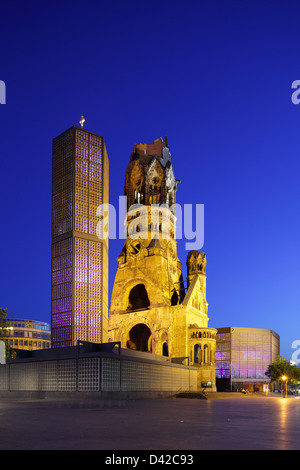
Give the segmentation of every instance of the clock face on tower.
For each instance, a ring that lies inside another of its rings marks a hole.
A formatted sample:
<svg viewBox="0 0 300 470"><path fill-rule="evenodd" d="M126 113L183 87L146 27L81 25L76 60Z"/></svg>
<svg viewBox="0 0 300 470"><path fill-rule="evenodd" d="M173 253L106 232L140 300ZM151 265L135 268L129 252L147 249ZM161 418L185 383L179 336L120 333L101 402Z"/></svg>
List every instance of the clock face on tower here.
<svg viewBox="0 0 300 470"><path fill-rule="evenodd" d="M127 250L129 255L133 256L137 256L141 251L143 247L141 241L139 240L133 240L128 246Z"/></svg>

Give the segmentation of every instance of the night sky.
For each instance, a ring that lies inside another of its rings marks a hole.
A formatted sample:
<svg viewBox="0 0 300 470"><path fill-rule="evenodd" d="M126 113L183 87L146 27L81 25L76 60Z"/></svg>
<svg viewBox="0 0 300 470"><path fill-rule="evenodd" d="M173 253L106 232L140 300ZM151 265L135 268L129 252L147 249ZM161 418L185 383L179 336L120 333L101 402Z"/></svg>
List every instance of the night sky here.
<svg viewBox="0 0 300 470"><path fill-rule="evenodd" d="M205 204L204 250L207 256L207 295L210 327L232 326L270 328L281 336L281 353L289 360L293 352L292 342L300 338L299 324L300 304L300 221L299 173L300 169L300 107L292 103L292 82L300 78L300 5L298 1L202 1L75 1L11 1L1 3L1 48L0 79L6 83L6 104L0 106L1 201L0 288L0 307L7 308L10 316L51 322L51 195L52 139L73 125L79 125L80 116L84 114L86 129L104 136L110 161L110 203L117 206L119 195L123 195L126 167L135 142L151 143L158 138L167 135L176 178L181 180L177 193L177 202L181 204ZM123 245L123 240L111 240L110 245L110 294L117 266L116 259ZM184 240L178 240L178 252L185 278L187 253Z"/></svg>

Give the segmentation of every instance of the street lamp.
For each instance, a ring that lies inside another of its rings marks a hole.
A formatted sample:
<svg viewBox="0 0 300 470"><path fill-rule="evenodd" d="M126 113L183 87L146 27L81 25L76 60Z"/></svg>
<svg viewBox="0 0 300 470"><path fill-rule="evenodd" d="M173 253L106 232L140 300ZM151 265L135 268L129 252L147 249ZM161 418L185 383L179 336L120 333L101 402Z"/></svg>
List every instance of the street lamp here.
<svg viewBox="0 0 300 470"><path fill-rule="evenodd" d="M281 380L285 382L285 397L287 397L287 383L288 377L284 375L281 377Z"/></svg>

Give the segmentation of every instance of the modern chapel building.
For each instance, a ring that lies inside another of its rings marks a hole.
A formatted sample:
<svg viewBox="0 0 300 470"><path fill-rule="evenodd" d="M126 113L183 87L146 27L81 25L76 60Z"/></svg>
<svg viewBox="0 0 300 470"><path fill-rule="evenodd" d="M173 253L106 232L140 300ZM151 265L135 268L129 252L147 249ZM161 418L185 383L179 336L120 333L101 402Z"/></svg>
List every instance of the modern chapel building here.
<svg viewBox="0 0 300 470"><path fill-rule="evenodd" d="M108 240L99 240L96 231L98 220L97 209L100 204L109 202L109 166L107 153L103 137L80 127L74 126L53 139L52 198L52 299L51 316L52 348L74 346L78 341L107 342L108 302Z"/></svg>
<svg viewBox="0 0 300 470"><path fill-rule="evenodd" d="M280 354L280 336L271 329L256 328L228 327L225 328L218 328L216 338L216 351L215 355L216 371L216 380L218 391L231 390L237 391L243 388L253 391L268 391L270 379L265 374L268 367Z"/></svg>

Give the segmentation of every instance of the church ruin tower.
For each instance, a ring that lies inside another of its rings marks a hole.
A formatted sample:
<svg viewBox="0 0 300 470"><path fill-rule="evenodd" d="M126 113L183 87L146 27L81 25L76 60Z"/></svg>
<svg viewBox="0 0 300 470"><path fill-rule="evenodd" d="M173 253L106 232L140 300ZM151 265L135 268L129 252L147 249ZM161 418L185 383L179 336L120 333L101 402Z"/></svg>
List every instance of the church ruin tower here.
<svg viewBox="0 0 300 470"><path fill-rule="evenodd" d="M171 157L167 144L167 138L163 140L158 138L153 144L136 144L130 158L126 172L124 193L127 198L126 240L118 259L119 267L118 271L126 273L126 278L130 275L131 283L135 283L135 279L140 278L143 285L146 283L151 292L151 305L177 305L182 297L183 291L181 264L177 256L177 243L175 237L176 222L175 203L177 185L171 161ZM113 296L111 308L111 312L140 308L144 306L140 297L147 298L143 287L137 287L129 297ZM143 289L144 297L141 293Z"/></svg>
<svg viewBox="0 0 300 470"><path fill-rule="evenodd" d="M188 358L190 363L195 363L202 371L199 377L199 386L205 381L215 387L214 368L215 335L217 331L207 327L208 321L206 295L206 255L193 250L188 257L188 272L187 287L185 288L179 259L177 255L176 226L176 212L175 208L177 185L172 164L167 138L155 140L153 144L136 144L131 154L126 172L124 193L127 198L127 216L125 222L126 238L122 249L118 257L118 266L113 288L109 316L109 341L121 341L121 347L167 356L172 360L176 358ZM207 373L203 375L206 367Z"/></svg>

